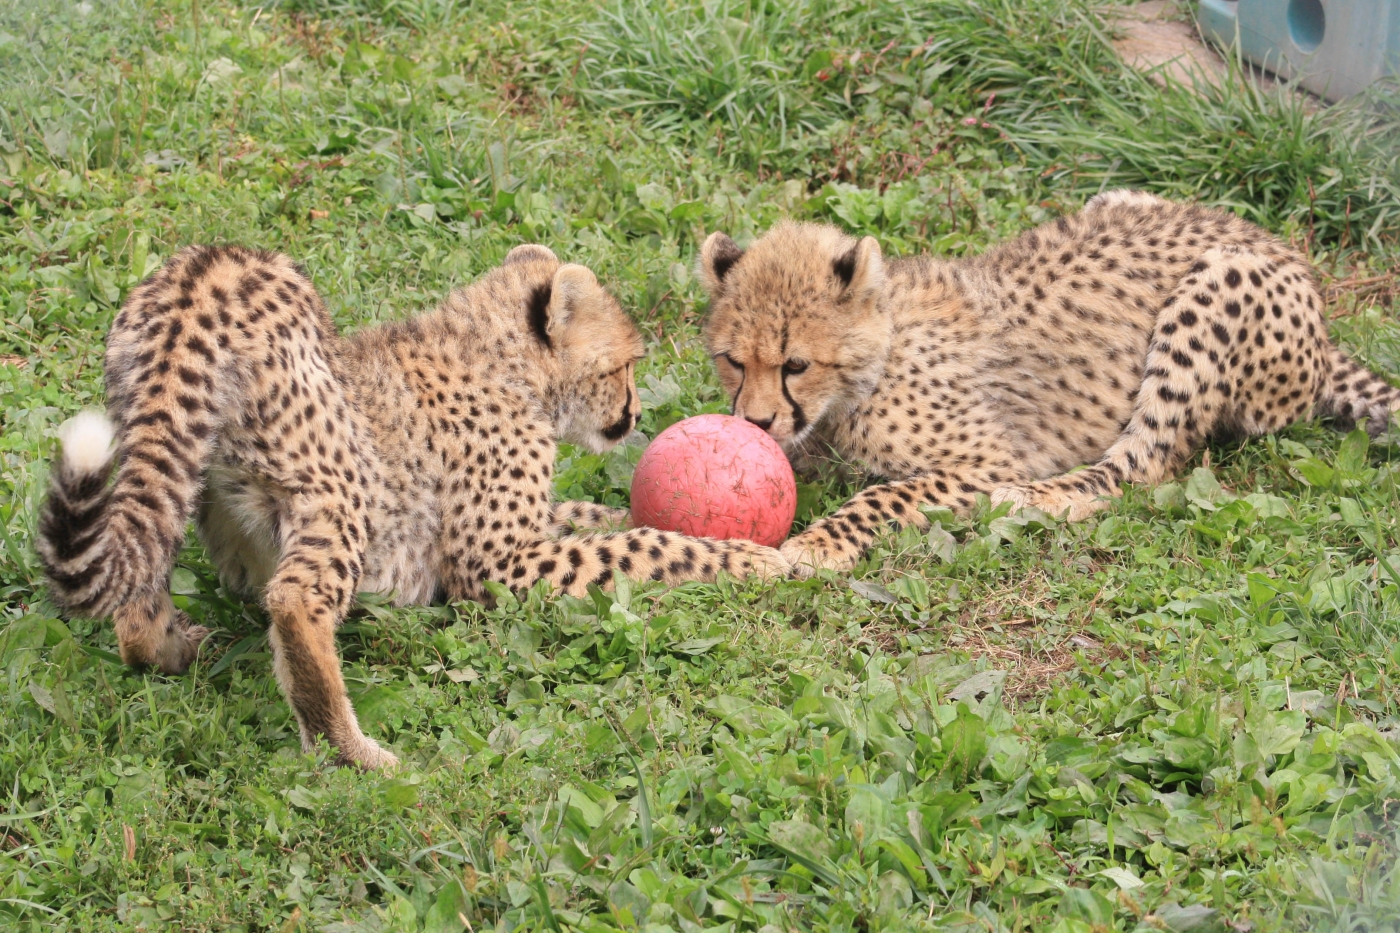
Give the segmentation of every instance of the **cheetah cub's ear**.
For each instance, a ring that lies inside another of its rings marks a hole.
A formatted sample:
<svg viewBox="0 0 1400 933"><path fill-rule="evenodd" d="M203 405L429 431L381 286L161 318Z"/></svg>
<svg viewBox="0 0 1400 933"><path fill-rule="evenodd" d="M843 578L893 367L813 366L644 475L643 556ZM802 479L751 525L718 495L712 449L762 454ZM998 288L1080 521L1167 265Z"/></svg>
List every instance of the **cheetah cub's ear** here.
<svg viewBox="0 0 1400 933"><path fill-rule="evenodd" d="M545 330L551 343L556 346L577 344L587 346L593 341L605 339L594 332L602 322L599 315L589 313L593 306L604 294L593 272L585 266L574 264L563 264L556 271L550 288L546 314Z"/></svg>
<svg viewBox="0 0 1400 933"><path fill-rule="evenodd" d="M885 284L885 273L882 252L877 240L871 236L866 236L847 252L836 257L832 263L833 272L845 291L861 303L873 300L878 297Z"/></svg>
<svg viewBox="0 0 1400 933"><path fill-rule="evenodd" d="M523 244L512 249L508 252L502 263L503 266L518 263L533 261L552 261L557 262L557 257L549 248L538 244Z"/></svg>
<svg viewBox="0 0 1400 933"><path fill-rule="evenodd" d="M732 268L745 254L727 234L715 231L704 241L700 253L700 270L703 283L708 293L713 296L719 294L723 288L723 281Z"/></svg>

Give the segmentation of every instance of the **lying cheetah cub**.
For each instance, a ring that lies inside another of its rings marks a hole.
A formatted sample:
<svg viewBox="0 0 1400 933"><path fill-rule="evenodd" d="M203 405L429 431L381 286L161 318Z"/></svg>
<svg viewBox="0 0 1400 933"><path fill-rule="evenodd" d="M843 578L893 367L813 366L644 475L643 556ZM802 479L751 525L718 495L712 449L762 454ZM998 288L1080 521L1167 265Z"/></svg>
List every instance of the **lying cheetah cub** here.
<svg viewBox="0 0 1400 933"><path fill-rule="evenodd" d="M852 240L830 226L780 224L743 253L725 234L712 234L702 247L701 270L712 301L705 338L737 414L764 428L793 454L815 440L895 481L868 489L782 546L783 555L799 567L851 568L884 523L922 525L921 504L968 509L975 493L1079 520L1104 506L1124 482L1155 483L1177 470L1209 434L1264 434L1315 414L1381 431L1400 403L1400 392L1352 361L1329 341L1317 288L1305 260L1270 234L1230 214L1117 190L1093 198L1082 212L1043 226L976 258L946 261L924 256L885 263L875 239Z"/></svg>
<svg viewBox="0 0 1400 933"><path fill-rule="evenodd" d="M361 733L342 681L333 635L358 590L395 594L400 604L486 596L485 580L525 589L541 578L574 595L620 571L633 578L669 581L712 580L719 572L781 574L790 568L776 551L746 542L718 542L641 529L585 536L558 536L566 525L626 525L627 514L582 503L551 504L551 475L559 438L603 451L632 431L640 410L632 372L643 348L637 329L586 267L561 263L544 246L513 249L502 266L449 297L436 313L340 338L306 275L284 256L235 248L187 248L132 293L107 338L106 373L109 415L84 413L61 428L63 447L41 522L39 551L57 603L76 614L113 617L124 660L174 673L186 670L207 632L174 608L168 590L169 574L191 513L224 583L261 595L271 616L275 672L298 720L304 747L325 735L343 762L370 768L394 764L394 757Z"/></svg>

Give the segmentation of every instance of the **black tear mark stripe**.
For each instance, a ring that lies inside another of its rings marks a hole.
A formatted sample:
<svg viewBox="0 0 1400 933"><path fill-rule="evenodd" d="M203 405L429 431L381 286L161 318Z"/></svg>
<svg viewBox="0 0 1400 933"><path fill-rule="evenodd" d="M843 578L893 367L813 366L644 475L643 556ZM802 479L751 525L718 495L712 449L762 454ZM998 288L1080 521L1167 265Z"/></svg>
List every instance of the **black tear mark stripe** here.
<svg viewBox="0 0 1400 933"><path fill-rule="evenodd" d="M743 375L741 378L740 386L736 389L731 405L731 415L737 415L737 404L746 383L747 375L747 370L743 367L738 367Z"/></svg>
<svg viewBox="0 0 1400 933"><path fill-rule="evenodd" d="M789 392L785 376L781 379L782 392L784 397L790 405L792 410L793 423L792 432L794 437L802 432L807 424L805 413Z"/></svg>
<svg viewBox="0 0 1400 933"><path fill-rule="evenodd" d="M632 388L627 386L627 397L621 415L617 421L602 431L603 436L610 441L619 441L629 433L633 425L630 409L632 401Z"/></svg>

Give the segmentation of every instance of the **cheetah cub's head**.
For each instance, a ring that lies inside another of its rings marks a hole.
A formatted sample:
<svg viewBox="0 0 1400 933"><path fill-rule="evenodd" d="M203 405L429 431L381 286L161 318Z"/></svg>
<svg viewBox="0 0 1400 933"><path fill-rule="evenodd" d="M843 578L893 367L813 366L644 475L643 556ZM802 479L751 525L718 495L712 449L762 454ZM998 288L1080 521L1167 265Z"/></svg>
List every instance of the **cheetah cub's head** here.
<svg viewBox="0 0 1400 933"><path fill-rule="evenodd" d="M632 432L642 411L635 383L635 364L645 355L639 330L617 301L602 287L592 271L579 264L560 264L551 251L539 245L515 247L507 256L504 265L531 264L524 272L533 283L528 299L529 326L559 369L553 390L556 429L561 439L600 453L615 446Z"/></svg>
<svg viewBox="0 0 1400 933"><path fill-rule="evenodd" d="M833 226L785 223L776 226L744 252L724 233L714 233L703 243L700 260L701 276L712 301L704 335L722 383L731 398L734 414L762 427L789 452L799 446L813 428L829 416L838 416L873 392L888 359L892 319L882 293L886 275L880 247L872 236L856 241Z"/></svg>

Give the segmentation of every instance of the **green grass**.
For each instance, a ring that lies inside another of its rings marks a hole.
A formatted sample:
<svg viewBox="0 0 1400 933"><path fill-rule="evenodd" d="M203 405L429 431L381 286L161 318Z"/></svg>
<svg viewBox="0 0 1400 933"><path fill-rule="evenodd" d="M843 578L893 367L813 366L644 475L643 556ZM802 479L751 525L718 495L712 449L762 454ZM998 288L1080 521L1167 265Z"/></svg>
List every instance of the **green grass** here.
<svg viewBox="0 0 1400 933"><path fill-rule="evenodd" d="M1213 446L1176 484L1130 492L1121 505L1079 526L1037 525L988 511L885 539L854 575L767 586L628 587L580 601L533 593L497 604L396 610L368 601L342 631L347 678L363 723L406 762L392 777L336 771L305 755L271 674L262 611L224 596L200 547L186 549L172 583L179 603L216 633L188 677L141 676L119 665L108 624L59 621L45 595L30 540L57 424L101 398L101 337L127 291L181 244L222 240L280 249L303 261L345 329L420 312L527 240L593 266L641 321L652 351L642 373L646 432L725 404L697 338L703 302L692 264L699 239L716 228L746 239L785 215L824 219L879 236L892 252L972 253L1121 183L1228 206L1308 248L1338 298L1337 335L1370 364L1399 374L1396 126L1384 99L1317 112L1237 84L1200 96L1122 70L1097 19L1075 0L563 1L551 4L398 0L282 3L33 0L0 9L0 667L0 928L22 930L696 930L1400 930L1400 559L1397 443L1306 425L1240 446ZM560 494L624 504L635 449L600 457L565 450ZM832 478L803 485L803 517L833 508L852 488Z"/></svg>

